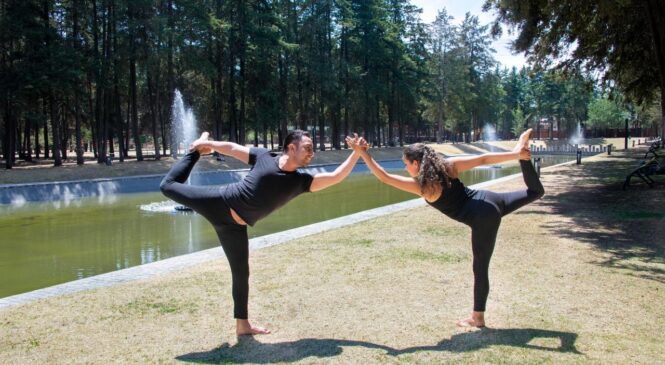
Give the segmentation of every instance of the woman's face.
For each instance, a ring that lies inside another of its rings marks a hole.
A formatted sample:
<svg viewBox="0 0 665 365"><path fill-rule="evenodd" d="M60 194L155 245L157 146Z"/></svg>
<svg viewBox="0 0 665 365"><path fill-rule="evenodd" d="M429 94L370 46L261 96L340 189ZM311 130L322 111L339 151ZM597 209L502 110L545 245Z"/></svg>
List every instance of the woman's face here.
<svg viewBox="0 0 665 365"><path fill-rule="evenodd" d="M415 161L410 161L404 156L401 158L405 165L405 169L409 174L411 177L415 177L418 175L419 171L419 165L418 161L414 160Z"/></svg>

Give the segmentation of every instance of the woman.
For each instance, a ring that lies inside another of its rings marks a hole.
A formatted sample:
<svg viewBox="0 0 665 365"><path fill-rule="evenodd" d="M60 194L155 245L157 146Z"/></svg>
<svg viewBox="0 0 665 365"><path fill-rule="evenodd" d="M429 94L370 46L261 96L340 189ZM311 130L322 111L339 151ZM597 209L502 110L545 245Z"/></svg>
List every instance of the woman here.
<svg viewBox="0 0 665 365"><path fill-rule="evenodd" d="M374 175L381 181L402 190L422 196L428 204L450 217L471 227L472 233L473 266L474 278L474 307L470 316L457 322L459 327L485 327L484 315L489 288L488 270L502 216L542 197L545 191L531 162L528 141L531 129L522 134L513 152L490 153L474 156L455 157L444 159L428 146L420 143L408 146L404 149L403 160L405 167L411 178L388 173L372 159L367 150L368 144L363 139L351 141L351 147L358 152ZM522 173L527 189L505 193L467 189L458 178L459 173L483 165L494 164L519 159Z"/></svg>

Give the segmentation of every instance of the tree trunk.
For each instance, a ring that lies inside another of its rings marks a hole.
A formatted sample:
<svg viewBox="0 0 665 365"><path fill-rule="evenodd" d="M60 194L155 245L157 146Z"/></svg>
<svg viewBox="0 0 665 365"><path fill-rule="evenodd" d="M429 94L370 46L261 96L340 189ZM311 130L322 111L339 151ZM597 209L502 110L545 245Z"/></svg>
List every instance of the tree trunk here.
<svg viewBox="0 0 665 365"><path fill-rule="evenodd" d="M24 157L25 161L29 162L33 162L32 155L32 150L30 138L31 136L32 122L31 118L25 118L25 128L23 137L24 143L23 149L24 151Z"/></svg>
<svg viewBox="0 0 665 365"><path fill-rule="evenodd" d="M240 71L239 69L240 77L239 83L240 91L240 107L238 123L238 143L242 145L246 144L245 137L245 117L246 113L245 106L246 86L245 78L246 68L246 58L247 36L245 32L245 16L244 1L238 1L238 7L240 27L239 32L240 33L239 40L239 47L240 45L239 55Z"/></svg>
<svg viewBox="0 0 665 365"><path fill-rule="evenodd" d="M126 145L124 140L125 130L122 116L119 80L120 74L120 59L119 55L120 51L118 45L117 18L117 11L115 1L113 1L113 8L111 14L111 24L109 32L113 40L113 44L108 58L113 60L113 98L107 106L112 111L109 123L115 126L115 129L118 140L118 157L119 162L123 162L127 156ZM110 150L113 151L113 138L109 138Z"/></svg>
<svg viewBox="0 0 665 365"><path fill-rule="evenodd" d="M67 102L66 98L60 106L61 109L59 115L60 115L59 122L60 122L59 126L59 130L61 138L61 155L63 160L66 160L68 151L69 141L68 124L67 122L68 120L66 104L64 104Z"/></svg>
<svg viewBox="0 0 665 365"><path fill-rule="evenodd" d="M169 106L173 106L173 100L175 93L174 66L173 62L174 46L173 34L175 33L174 17L173 10L173 0L167 0L168 14L168 25L169 29L168 44L168 58L167 62L168 86ZM177 158L177 143L176 130L175 126L171 123L170 143L170 151L173 158Z"/></svg>
<svg viewBox="0 0 665 365"><path fill-rule="evenodd" d="M77 81L74 91L73 89L74 97L75 141L76 161L78 165L84 165L84 160L82 142L81 123L81 119L79 107L79 85ZM79 50L78 43L78 35L79 31L78 26L78 6L79 8L78 0L73 0L71 10L73 18L73 28L72 32L73 46L74 50Z"/></svg>
<svg viewBox="0 0 665 365"><path fill-rule="evenodd" d="M157 71L155 78L156 108L158 115L159 120L161 137L163 155L167 156L168 140L166 130L166 124L165 109L169 107L169 105L162 105L163 98L160 92L161 88L160 67L158 62Z"/></svg>
<svg viewBox="0 0 665 365"><path fill-rule="evenodd" d="M61 166L62 164L60 142L61 144L57 114L57 110L53 93L52 79L51 82L48 87L48 93L51 115L51 123L53 142L53 150L54 166ZM44 44L47 49L51 45L49 32L50 26L50 2L46 0L43 3L43 9L42 17L45 33L44 37L45 41Z"/></svg>
<svg viewBox="0 0 665 365"><path fill-rule="evenodd" d="M234 75L235 71L235 66L234 57L231 55L230 59L231 61L229 65L229 77L228 81L229 89L228 110L229 124L229 141L234 142L238 142L237 123L237 119L236 114L237 110L236 106L235 83L235 79Z"/></svg>
<svg viewBox="0 0 665 365"><path fill-rule="evenodd" d="M134 56L132 56L130 62L130 90L132 102L131 103L131 120L134 144L136 156L137 161L143 161L142 149L138 124L137 92L136 79L136 62Z"/></svg>
<svg viewBox="0 0 665 365"><path fill-rule="evenodd" d="M53 144L52 147L52 151L54 162L54 166L62 166L61 149L60 145L61 141L58 125L58 116L55 98L52 90L49 90L49 100L51 120L52 140Z"/></svg>
<svg viewBox="0 0 665 365"><path fill-rule="evenodd" d="M158 137L157 130L157 111L159 107L155 105L157 102L155 96L155 88L151 75L151 67L149 64L146 68L146 80L148 91L148 96L151 120L152 133L155 157L156 160L160 160L160 150Z"/></svg>
<svg viewBox="0 0 665 365"><path fill-rule="evenodd" d="M647 10L647 14L651 27L653 38L654 46L659 72L659 79L661 99L661 139L665 141L665 3L661 0L648 0Z"/></svg>
<svg viewBox="0 0 665 365"><path fill-rule="evenodd" d="M98 163L104 163L106 159L105 135L103 125L104 124L102 111L104 92L104 81L102 75L102 71L103 67L99 49L98 19L97 0L92 0L93 21L92 25L93 33L93 44L95 88L95 94L94 121L92 129L97 131L94 135L94 148ZM104 29L105 24L103 23Z"/></svg>
<svg viewBox="0 0 665 365"><path fill-rule="evenodd" d="M278 132L278 141L280 147L288 133L287 129L288 117L288 66L289 64L287 51L284 51L283 57L280 55L278 59L279 80L281 113L280 114L280 120Z"/></svg>
<svg viewBox="0 0 665 365"><path fill-rule="evenodd" d="M97 151L97 135L96 131L95 120L91 120L89 124L90 125L92 141L91 142L91 149L93 153L93 156L96 160L98 156ZM92 113L95 110L93 106L93 101L92 82L88 77L88 99L89 109Z"/></svg>
<svg viewBox="0 0 665 365"><path fill-rule="evenodd" d="M319 146L320 151L324 151L325 149L325 107L323 98L322 94L319 101L319 140L320 148Z"/></svg>
<svg viewBox="0 0 665 365"><path fill-rule="evenodd" d="M14 131L14 125L13 116L11 112L13 108L10 101L11 97L8 91L5 96L5 111L4 115L5 123L5 134L3 144L5 159L5 169L12 169L14 163L15 147L14 134L10 131Z"/></svg>
<svg viewBox="0 0 665 365"><path fill-rule="evenodd" d="M40 132L39 129L39 124L36 124L34 129L35 147L35 158L38 159L40 158L41 150L40 152L39 139Z"/></svg>
<svg viewBox="0 0 665 365"><path fill-rule="evenodd" d="M48 128L47 117L48 113L46 105L47 102L45 98L42 98L42 114L44 117L43 121L44 125L44 159L49 159L50 155L50 151L48 139Z"/></svg>
<svg viewBox="0 0 665 365"><path fill-rule="evenodd" d="M17 120L15 128L13 131L16 145L16 152L19 159L24 160L25 158L25 142L23 136L21 132L21 123L19 122L21 118L20 116L20 112L15 111L14 116L15 114Z"/></svg>
<svg viewBox="0 0 665 365"><path fill-rule="evenodd" d="M348 47L347 42L345 39L343 48L344 60L344 115L344 136L350 136L349 123L349 111L350 107L349 103L350 95L350 90L348 70ZM345 138L344 143L344 148L348 148Z"/></svg>
<svg viewBox="0 0 665 365"><path fill-rule="evenodd" d="M135 34L137 30L136 27L130 25L129 30L129 38L130 58L129 62L130 70L130 87L131 109L131 126L135 151L137 161L143 161L143 156L138 121L138 109L137 105L138 101L137 95L136 74L136 53ZM136 20L134 4L131 0L128 3L128 17L130 24Z"/></svg>

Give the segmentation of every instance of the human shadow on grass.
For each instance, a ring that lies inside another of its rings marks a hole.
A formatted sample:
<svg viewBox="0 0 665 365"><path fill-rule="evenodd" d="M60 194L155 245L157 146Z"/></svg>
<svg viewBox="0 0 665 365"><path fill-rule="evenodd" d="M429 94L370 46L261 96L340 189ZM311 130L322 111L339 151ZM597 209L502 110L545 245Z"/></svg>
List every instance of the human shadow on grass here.
<svg viewBox="0 0 665 365"><path fill-rule="evenodd" d="M623 174L636 159L598 162L587 162L583 168L570 168L549 179L549 186L561 184L571 185L571 179L576 187L557 193L547 193L543 199L536 203L549 208L550 212L570 219L545 224L544 227L553 235L589 244L599 251L609 254L593 263L603 266L622 270L625 274L665 284L665 228L662 223L665 219L665 212L661 209L665 204L665 186L655 186L651 189L632 189L625 191L621 189ZM538 214L537 211L522 211L515 214ZM543 210L542 214L550 214Z"/></svg>
<svg viewBox="0 0 665 365"><path fill-rule="evenodd" d="M509 346L530 349L566 353L583 354L576 349L575 344L577 337L576 333L537 329L528 328L518 329L495 329L486 327L476 331L462 333L454 335L449 339L444 339L435 345L411 347L388 353L395 356L423 351L435 351L464 352L473 351L494 346Z"/></svg>
<svg viewBox="0 0 665 365"><path fill-rule="evenodd" d="M263 364L270 363L293 362L311 357L326 358L337 356L343 352L343 347L350 347L359 346L367 348L384 350L388 352L395 350L386 346L363 341L332 339L320 339L308 338L290 342L272 343L263 343L250 336L242 336L238 338L238 343L232 346L226 343L212 350L178 356L176 359L182 361L196 363L214 364L221 363L256 363Z"/></svg>
<svg viewBox="0 0 665 365"><path fill-rule="evenodd" d="M498 345L505 346L511 346L529 349L567 353L581 354L575 347L577 334L573 333L538 329L495 329L485 328L478 331L455 334L449 339L445 339L434 345L418 346L400 349L364 341L333 339L315 339L309 338L290 342L272 343L263 343L258 341L253 337L246 336L240 337L237 344L232 346L225 344L212 350L179 356L175 359L186 362L212 364L221 363L263 363L292 362L302 360L310 357L327 358L341 355L345 347L361 346L365 348L383 350L387 356L397 356L425 351L469 352ZM548 344L539 344L544 341Z"/></svg>

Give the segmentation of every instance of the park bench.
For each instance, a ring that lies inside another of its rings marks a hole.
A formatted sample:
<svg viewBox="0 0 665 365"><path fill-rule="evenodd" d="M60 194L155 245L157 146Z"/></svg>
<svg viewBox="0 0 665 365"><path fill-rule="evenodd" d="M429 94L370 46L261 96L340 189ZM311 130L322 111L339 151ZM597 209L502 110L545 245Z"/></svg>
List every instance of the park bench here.
<svg viewBox="0 0 665 365"><path fill-rule="evenodd" d="M653 140L648 142L648 143L652 143L648 150L645 154L644 159L646 160L652 158L659 158L663 156L657 152L661 147L661 138L657 138Z"/></svg>
<svg viewBox="0 0 665 365"><path fill-rule="evenodd" d="M645 144L650 144L650 148L657 149L658 149L662 147L662 141L660 137L657 137L651 140L645 141Z"/></svg>
<svg viewBox="0 0 665 365"><path fill-rule="evenodd" d="M630 186L631 179L635 176L645 182L651 188L655 182L651 177L653 175L658 175L665 174L665 166L662 165L657 158L654 157L646 161L642 161L641 165L637 168L631 171L627 176L622 189L626 190L628 186Z"/></svg>
<svg viewBox="0 0 665 365"><path fill-rule="evenodd" d="M659 152L655 152L659 149L651 147L645 154L644 156L644 160L655 158L657 159L663 156L658 153Z"/></svg>

